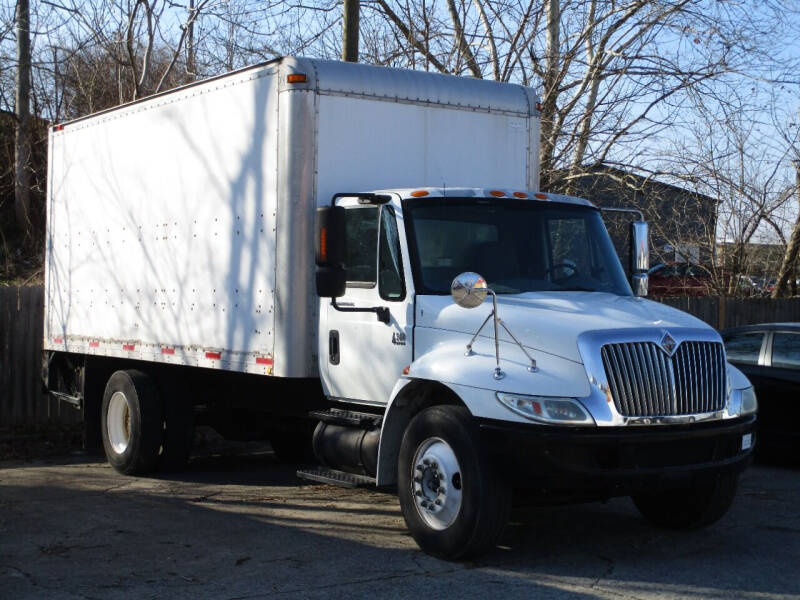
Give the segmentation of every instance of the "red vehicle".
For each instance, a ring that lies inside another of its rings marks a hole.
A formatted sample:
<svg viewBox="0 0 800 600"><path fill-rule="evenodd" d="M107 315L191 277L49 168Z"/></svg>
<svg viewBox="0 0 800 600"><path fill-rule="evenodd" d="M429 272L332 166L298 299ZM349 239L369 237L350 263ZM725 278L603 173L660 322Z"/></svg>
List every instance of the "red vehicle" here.
<svg viewBox="0 0 800 600"><path fill-rule="evenodd" d="M672 262L658 264L649 269L648 296L708 296L711 285L711 278L709 272L701 266L689 263Z"/></svg>

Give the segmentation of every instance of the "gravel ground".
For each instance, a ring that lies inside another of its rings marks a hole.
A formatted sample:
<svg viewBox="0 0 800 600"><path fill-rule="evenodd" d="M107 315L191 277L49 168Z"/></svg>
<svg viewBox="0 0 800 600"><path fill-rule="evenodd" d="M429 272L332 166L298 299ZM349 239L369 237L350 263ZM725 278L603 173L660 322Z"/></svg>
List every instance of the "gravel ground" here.
<svg viewBox="0 0 800 600"><path fill-rule="evenodd" d="M739 496L731 512L716 526L699 532L681 533L658 531L642 521L629 499L565 507L516 509L500 548L475 563L449 563L421 554L407 532L394 494L297 483L294 466L280 465L269 450L239 456L211 454L194 459L188 472L168 477L134 478L121 476L98 459L74 455L57 458L0 461L0 598L173 598L351 597L486 598L494 594L504 598L800 598L800 467L757 465L744 474Z"/></svg>

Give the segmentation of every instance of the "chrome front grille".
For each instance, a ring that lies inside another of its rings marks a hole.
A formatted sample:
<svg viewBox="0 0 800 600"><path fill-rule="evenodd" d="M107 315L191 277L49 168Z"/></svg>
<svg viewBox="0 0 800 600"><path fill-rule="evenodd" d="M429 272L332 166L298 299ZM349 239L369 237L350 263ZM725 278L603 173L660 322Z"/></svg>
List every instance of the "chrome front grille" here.
<svg viewBox="0 0 800 600"><path fill-rule="evenodd" d="M685 415L718 411L724 407L726 391L725 362L722 344L715 342L696 342L688 341L680 344L671 358L657 344L650 342L635 342L604 345L601 350L602 359L616 409L622 416L668 416Z"/></svg>

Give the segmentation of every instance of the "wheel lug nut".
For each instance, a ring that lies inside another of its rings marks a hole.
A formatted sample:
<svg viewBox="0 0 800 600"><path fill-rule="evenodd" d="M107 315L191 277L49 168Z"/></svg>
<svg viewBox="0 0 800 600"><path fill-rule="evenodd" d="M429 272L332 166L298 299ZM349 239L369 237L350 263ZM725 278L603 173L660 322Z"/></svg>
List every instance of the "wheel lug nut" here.
<svg viewBox="0 0 800 600"><path fill-rule="evenodd" d="M417 490L415 493L416 496L418 497L422 497L423 494L421 490Z"/></svg>
<svg viewBox="0 0 800 600"><path fill-rule="evenodd" d="M435 503L437 506L441 506L442 503L440 499L437 499L436 498Z"/></svg>
<svg viewBox="0 0 800 600"><path fill-rule="evenodd" d="M422 462L423 462L423 465L428 466L430 466L431 462L430 459L425 458Z"/></svg>
<svg viewBox="0 0 800 600"><path fill-rule="evenodd" d="M419 483L422 481L422 477L418 476L413 478L414 482Z"/></svg>
<svg viewBox="0 0 800 600"><path fill-rule="evenodd" d="M437 474L440 479L444 479L445 477L444 473L440 471L439 470Z"/></svg>
<svg viewBox="0 0 800 600"><path fill-rule="evenodd" d="M430 465L432 469L437 470L438 470L438 463L435 461L433 461Z"/></svg>
<svg viewBox="0 0 800 600"><path fill-rule="evenodd" d="M421 465L417 465L416 468L416 470L421 471L425 470L423 469L425 468Z"/></svg>

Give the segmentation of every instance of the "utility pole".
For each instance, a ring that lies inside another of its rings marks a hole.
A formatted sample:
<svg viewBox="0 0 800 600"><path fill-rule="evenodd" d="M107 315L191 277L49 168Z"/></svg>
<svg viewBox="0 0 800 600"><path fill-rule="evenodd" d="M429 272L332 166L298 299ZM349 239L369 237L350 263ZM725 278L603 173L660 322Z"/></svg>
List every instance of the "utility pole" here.
<svg viewBox="0 0 800 600"><path fill-rule="evenodd" d="M30 21L29 0L18 0L17 5L16 23L17 45L17 64L16 93L15 98L17 122L15 141L15 215L18 229L27 238L31 235L30 212L30 166L31 150L30 113L31 62L30 47Z"/></svg>
<svg viewBox="0 0 800 600"><path fill-rule="evenodd" d="M344 0L343 29L343 45L342 60L350 62L358 62L359 46L359 20L360 0Z"/></svg>
<svg viewBox="0 0 800 600"><path fill-rule="evenodd" d="M195 0L189 0L188 11L189 9L189 17L187 25L186 52L186 70L193 80L196 79L196 63L194 37L194 25L196 17L196 13Z"/></svg>
<svg viewBox="0 0 800 600"><path fill-rule="evenodd" d="M796 175L796 192L798 200L798 214L793 229L792 234L787 244L785 255L778 275L776 284L771 295L772 298L779 298L787 288L788 281L790 274L793 278L792 290L796 289L796 284L794 283L795 271L795 266L800 248L800 160L793 160L792 163L795 169Z"/></svg>

